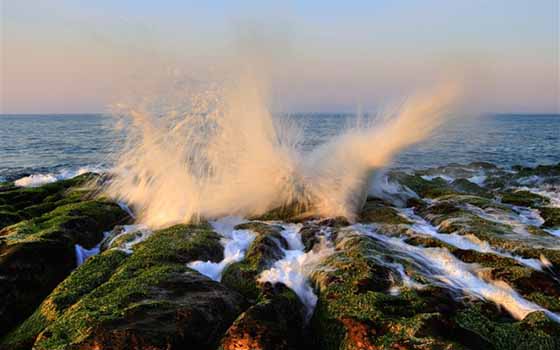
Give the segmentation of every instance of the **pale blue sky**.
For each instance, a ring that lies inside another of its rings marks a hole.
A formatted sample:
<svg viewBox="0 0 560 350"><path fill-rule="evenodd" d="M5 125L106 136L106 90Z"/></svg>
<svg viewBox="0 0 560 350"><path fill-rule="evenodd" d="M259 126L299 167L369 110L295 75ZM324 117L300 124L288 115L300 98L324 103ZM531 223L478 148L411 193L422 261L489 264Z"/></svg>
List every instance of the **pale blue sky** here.
<svg viewBox="0 0 560 350"><path fill-rule="evenodd" d="M235 55L241 34L260 38L257 50L270 59L275 105L285 111L328 111L355 110L358 105L375 108L424 85L451 70L459 70L470 78L471 100L485 112L559 112L559 2L555 0L473 0L320 1L286 1L273 5L273 1L117 1L111 0L81 1L2 0L2 56L0 113L91 112L103 111L121 93L135 83L132 77L160 70L163 64L179 67L183 72L225 71Z"/></svg>

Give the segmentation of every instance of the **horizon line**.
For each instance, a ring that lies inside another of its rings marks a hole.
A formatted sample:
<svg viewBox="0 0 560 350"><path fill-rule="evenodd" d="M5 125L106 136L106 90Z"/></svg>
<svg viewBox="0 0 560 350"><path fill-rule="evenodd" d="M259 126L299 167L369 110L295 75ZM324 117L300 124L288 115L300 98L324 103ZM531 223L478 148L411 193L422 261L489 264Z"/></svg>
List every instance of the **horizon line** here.
<svg viewBox="0 0 560 350"><path fill-rule="evenodd" d="M110 116L110 113L102 112L65 112L61 113L57 112L46 112L42 113L0 113L0 116L105 116ZM496 112L478 113L482 116L516 115L521 116L525 115L529 116L533 115L546 116L560 116L560 111L556 112L515 112L512 111L508 112ZM358 114L354 111L306 111L304 112L300 111L298 112L282 112L282 114L287 115L323 114L336 114L353 115ZM367 112L363 112L364 115L377 113L374 111ZM273 112L273 114L278 114L279 112Z"/></svg>

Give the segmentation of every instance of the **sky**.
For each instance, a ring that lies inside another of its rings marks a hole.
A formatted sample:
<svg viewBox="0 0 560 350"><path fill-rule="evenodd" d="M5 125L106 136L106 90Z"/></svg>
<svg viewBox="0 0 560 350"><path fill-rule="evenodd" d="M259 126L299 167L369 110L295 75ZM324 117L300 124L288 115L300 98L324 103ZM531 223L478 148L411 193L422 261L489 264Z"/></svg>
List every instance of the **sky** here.
<svg viewBox="0 0 560 350"><path fill-rule="evenodd" d="M70 0L1 0L0 113L88 113L103 112L125 94L142 94L141 82L151 79L165 80L169 73L200 79L218 79L232 74L240 61L264 61L275 108L294 112L335 112L379 108L449 76L460 76L465 83L469 103L478 111L493 113L560 113L559 38L559 0L453 0L301 1L228 1Z"/></svg>

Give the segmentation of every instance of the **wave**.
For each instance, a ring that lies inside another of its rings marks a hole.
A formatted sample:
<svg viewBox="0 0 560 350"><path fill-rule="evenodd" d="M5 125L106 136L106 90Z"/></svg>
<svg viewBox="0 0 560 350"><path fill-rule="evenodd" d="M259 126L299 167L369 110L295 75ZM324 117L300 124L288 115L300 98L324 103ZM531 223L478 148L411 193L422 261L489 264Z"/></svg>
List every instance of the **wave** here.
<svg viewBox="0 0 560 350"><path fill-rule="evenodd" d="M352 218L364 202L371 172L388 164L397 152L428 137L443 121L458 98L458 87L452 84L442 84L426 93L413 96L402 105L398 112L369 123L364 127L348 129L340 135L309 152L302 152L302 130L292 119L275 117L268 108L268 100L262 82L250 74L222 86L203 84L176 99L168 97L135 106L119 105L117 114L129 121L125 146L118 154L113 179L105 190L107 194L131 205L137 214L137 221L153 227L162 227L177 223L196 220L202 217L212 219L227 216L254 216L279 207L296 206L300 212L324 216L344 216Z"/></svg>

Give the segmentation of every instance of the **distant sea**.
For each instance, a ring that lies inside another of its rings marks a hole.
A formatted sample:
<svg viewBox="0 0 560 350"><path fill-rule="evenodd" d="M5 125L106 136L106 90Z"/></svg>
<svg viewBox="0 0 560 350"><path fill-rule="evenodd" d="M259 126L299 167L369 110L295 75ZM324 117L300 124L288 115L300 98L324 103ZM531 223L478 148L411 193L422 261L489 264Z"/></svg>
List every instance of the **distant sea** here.
<svg viewBox="0 0 560 350"><path fill-rule="evenodd" d="M108 116L88 114L84 115L0 115L0 180L14 180L30 174L58 174L85 169L106 169L111 166L113 154L122 142L122 135L114 132L114 119ZM474 161L488 161L502 166L550 164L560 163L560 115L529 115L504 114L472 118L456 118L447 124L431 138L402 152L393 162L393 166L415 168L454 163L468 163ZM310 149L334 136L351 123L349 116L341 114L318 114L294 115L303 125L305 138L304 147Z"/></svg>

